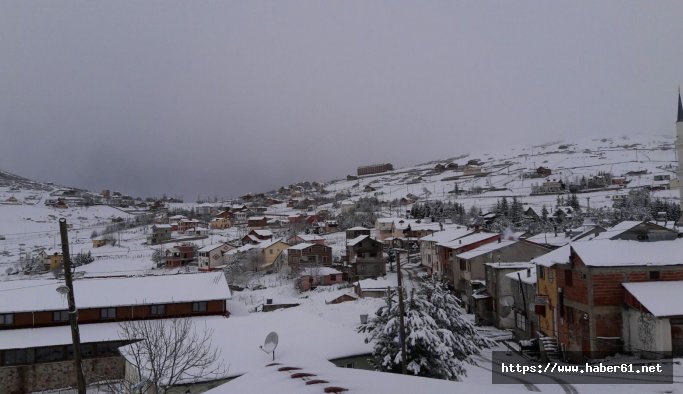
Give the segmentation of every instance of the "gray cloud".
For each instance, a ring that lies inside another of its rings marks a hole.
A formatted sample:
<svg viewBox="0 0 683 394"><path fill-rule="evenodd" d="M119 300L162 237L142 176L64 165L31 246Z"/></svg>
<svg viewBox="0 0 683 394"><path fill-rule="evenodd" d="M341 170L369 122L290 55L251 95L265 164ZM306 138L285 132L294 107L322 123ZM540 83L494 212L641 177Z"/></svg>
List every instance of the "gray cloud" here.
<svg viewBox="0 0 683 394"><path fill-rule="evenodd" d="M364 163L390 161L399 166L512 143L529 143L581 136L673 132L676 87L683 79L681 1L660 2L656 4L620 1L560 3L523 1L445 2L286 1L176 2L55 2L9 1L0 3L0 168L33 178L95 189L107 187L138 195L180 194L190 201L198 195L223 196L270 189L296 181L340 178Z"/></svg>

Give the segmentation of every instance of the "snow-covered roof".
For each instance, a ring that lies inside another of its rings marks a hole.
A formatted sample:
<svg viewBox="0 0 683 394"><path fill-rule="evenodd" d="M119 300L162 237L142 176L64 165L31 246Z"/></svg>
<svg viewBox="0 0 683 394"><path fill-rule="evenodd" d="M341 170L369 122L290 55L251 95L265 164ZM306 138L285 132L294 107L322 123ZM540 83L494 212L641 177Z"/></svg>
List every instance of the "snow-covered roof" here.
<svg viewBox="0 0 683 394"><path fill-rule="evenodd" d="M232 298L224 273L197 273L195 274L163 275L121 278L95 278L74 280L74 291L77 307L81 309L102 307L187 302L227 299ZM65 282L48 278L38 280L17 280L0 282L0 291L3 295L0 299L0 313L11 312L62 310L67 309L66 297L59 295L55 290Z"/></svg>
<svg viewBox="0 0 683 394"><path fill-rule="evenodd" d="M579 256L585 265L598 267L617 266L656 266L683 265L683 239L677 239L668 241L644 242L620 240L594 240L583 242L575 242L570 245Z"/></svg>
<svg viewBox="0 0 683 394"><path fill-rule="evenodd" d="M451 241L443 242L438 243L437 245L449 248L456 249L465 246L488 239L498 235L499 234L493 233L480 232L468 235Z"/></svg>
<svg viewBox="0 0 683 394"><path fill-rule="evenodd" d="M153 227L155 228L170 229L172 226L169 224L154 224Z"/></svg>
<svg viewBox="0 0 683 394"><path fill-rule="evenodd" d="M369 237L368 235L359 235L359 236L354 238L347 241L347 245L350 246L354 246L366 238L370 238Z"/></svg>
<svg viewBox="0 0 683 394"><path fill-rule="evenodd" d="M226 246L226 244L213 244L211 245L207 245L199 249L198 248L198 252L210 252L216 249Z"/></svg>
<svg viewBox="0 0 683 394"><path fill-rule="evenodd" d="M532 266L527 269L522 270L509 273L505 276L515 281L519 281L521 277L521 282L528 284L535 284L537 281L536 270L536 266Z"/></svg>
<svg viewBox="0 0 683 394"><path fill-rule="evenodd" d="M679 302L671 302L671 296L678 294L683 294L683 281L657 281L653 282L622 283L625 289L637 299L639 303L645 307L653 315L657 317L674 316L679 316L683 315L683 303Z"/></svg>
<svg viewBox="0 0 683 394"><path fill-rule="evenodd" d="M505 241L485 244L478 247L469 251L458 254L456 257L463 259L469 259L477 257L509 246L518 242L519 241L513 240L507 240Z"/></svg>
<svg viewBox="0 0 683 394"><path fill-rule="evenodd" d="M253 217L248 217L248 221L261 221L266 219L266 217L264 216L251 216Z"/></svg>
<svg viewBox="0 0 683 394"><path fill-rule="evenodd" d="M272 237L273 235L273 233L269 230L251 230L255 233L260 236L265 237L269 236Z"/></svg>
<svg viewBox="0 0 683 394"><path fill-rule="evenodd" d="M564 265L569 263L569 259L571 251L570 245L565 245L561 247L550 252L535 258L531 260L535 264L547 267L551 267L557 264Z"/></svg>
<svg viewBox="0 0 683 394"><path fill-rule="evenodd" d="M493 262L484 264L495 269L523 269L530 268L535 266L535 264L530 262Z"/></svg>
<svg viewBox="0 0 683 394"><path fill-rule="evenodd" d="M536 244L558 246L562 246L567 244L571 241L571 237L569 237L563 232L558 232L556 233L552 232L550 233L542 233L526 238L527 241L532 242Z"/></svg>
<svg viewBox="0 0 683 394"><path fill-rule="evenodd" d="M318 235L312 234L298 234L295 236L305 241L315 241L324 240L324 238Z"/></svg>
<svg viewBox="0 0 683 394"><path fill-rule="evenodd" d="M286 245L289 245L280 238L276 238L274 239L268 240L264 240L260 242L254 246L255 248L264 249L268 248L280 242Z"/></svg>
<svg viewBox="0 0 683 394"><path fill-rule="evenodd" d="M429 235L423 237L418 240L422 241L435 242L439 243L444 242L448 242L468 235L473 232L473 231L464 227L455 228L445 229L444 230L435 232Z"/></svg>
<svg viewBox="0 0 683 394"><path fill-rule="evenodd" d="M608 239L612 238L621 234L643 223L643 221L623 221L608 229L594 238L595 240Z"/></svg>
<svg viewBox="0 0 683 394"><path fill-rule="evenodd" d="M320 276L321 275L332 275L341 274L341 272L333 268L329 267L309 267L304 269L302 274L305 275L316 275Z"/></svg>
<svg viewBox="0 0 683 394"><path fill-rule="evenodd" d="M300 243L289 247L289 249L297 250L301 250L305 249L314 245L315 244L309 243Z"/></svg>
<svg viewBox="0 0 683 394"><path fill-rule="evenodd" d="M348 229L348 230L355 231L368 230L370 229L360 226L356 226Z"/></svg>
<svg viewBox="0 0 683 394"><path fill-rule="evenodd" d="M524 388L513 385L497 385L493 391L489 381L479 383L470 381L459 382L374 371L350 368L340 368L313 355L304 348L296 352L291 352L275 358L279 365L265 366L270 363L266 361L248 373L206 392L206 394L260 394L264 393L297 394L322 394L326 387L338 387L347 389L348 393L361 394L405 394L428 393L451 393L462 392L470 394L481 394L494 392L509 393L521 393ZM301 372L314 374L316 378L330 383L310 384L302 379L291 379L293 372ZM278 371L283 366L302 368L292 372Z"/></svg>
<svg viewBox="0 0 683 394"><path fill-rule="evenodd" d="M213 330L212 345L220 351L223 364L228 367L226 376L235 377L256 369L272 362L272 356L259 350L267 334L273 330L279 337L279 344L276 351L276 360L303 350L310 352L317 359L331 360L368 354L372 352L372 344L365 343L363 335L350 328L344 327L310 313L296 309L286 309L265 313L253 313L246 316L240 316L221 319L206 319L206 329ZM122 347L122 354L126 354L126 347ZM205 328L203 324L197 327Z"/></svg>
<svg viewBox="0 0 683 394"><path fill-rule="evenodd" d="M366 279L360 280L355 282L354 285L360 285L361 289L365 290L372 289L385 289L388 287L397 287L397 276L391 276L389 277L379 277L376 279Z"/></svg>

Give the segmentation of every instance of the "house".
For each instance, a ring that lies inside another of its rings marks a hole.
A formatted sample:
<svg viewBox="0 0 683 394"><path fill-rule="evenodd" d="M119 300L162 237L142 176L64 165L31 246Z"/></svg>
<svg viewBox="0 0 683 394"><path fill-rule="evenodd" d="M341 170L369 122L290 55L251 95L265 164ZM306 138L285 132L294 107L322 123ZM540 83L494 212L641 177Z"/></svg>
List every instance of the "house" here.
<svg viewBox="0 0 683 394"><path fill-rule="evenodd" d="M539 327L538 318L535 313L535 305L537 274L535 265L532 265L524 269L506 274L505 277L513 282L512 291L513 303L512 312L514 320L513 335L516 339L525 340L535 338Z"/></svg>
<svg viewBox="0 0 683 394"><path fill-rule="evenodd" d="M186 231L192 228L200 227L202 223L199 220L195 219L182 219L178 221L178 225L177 229L178 233L184 234Z"/></svg>
<svg viewBox="0 0 683 394"><path fill-rule="evenodd" d="M568 263L554 266L553 275L557 285L557 297L555 325L558 332L556 336L562 347L567 351L579 352L583 357L594 358L624 351L624 335L623 316L625 293L624 283L656 281L683 281L683 261L680 257L680 252L683 248L683 239L669 241L647 242L608 240L595 240L570 244ZM537 308L536 312L539 316L549 314L547 303L544 308ZM548 294L541 294L542 289L539 282L538 295L550 298ZM538 275L539 279L546 273L542 270ZM662 300L665 304L669 304L669 300Z"/></svg>
<svg viewBox="0 0 683 394"><path fill-rule="evenodd" d="M295 245L301 243L313 243L323 245L325 244L325 238L315 234L295 234L287 239L287 243L291 245Z"/></svg>
<svg viewBox="0 0 683 394"><path fill-rule="evenodd" d="M444 270L443 266L444 262L438 257L440 256L437 250L437 244L443 242L449 242L473 233L475 231L461 226L455 226L457 227L445 229L423 237L419 238L420 251L422 264L427 270L429 274L442 275Z"/></svg>
<svg viewBox="0 0 683 394"><path fill-rule="evenodd" d="M543 183L539 185L532 185L532 189L531 194L551 194L560 193L564 190L565 186L562 181L556 180L552 180L548 179Z"/></svg>
<svg viewBox="0 0 683 394"><path fill-rule="evenodd" d="M473 281L473 289L472 293L469 297L469 308L475 315L475 323L483 325L491 325L501 329L512 329L515 324L515 315L513 311L513 302L514 284L506 274L533 267L533 263L527 262L495 262L495 263L484 263L485 279ZM535 288L533 293L535 297Z"/></svg>
<svg viewBox="0 0 683 394"><path fill-rule="evenodd" d="M540 332L544 337L551 338L555 338L559 328L559 312L560 308L558 295L560 287L557 280L558 271L564 269L569 263L569 259L571 251L570 245L565 245L546 254L532 259L532 261L536 266L537 280L535 306L535 313L538 319L538 327Z"/></svg>
<svg viewBox="0 0 683 394"><path fill-rule="evenodd" d="M347 262L351 269L351 275L355 278L364 278L382 276L386 274L386 268L383 253L383 243L366 235L362 235L347 241L347 246L346 250Z"/></svg>
<svg viewBox="0 0 683 394"><path fill-rule="evenodd" d="M623 221L601 233L594 239L625 240L652 241L673 240L677 238L678 234L676 230L650 221Z"/></svg>
<svg viewBox="0 0 683 394"><path fill-rule="evenodd" d="M330 267L307 267L302 271L297 280L297 288L301 291L307 291L315 288L319 286L327 286L335 284L341 284L343 281L341 272Z"/></svg>
<svg viewBox="0 0 683 394"><path fill-rule="evenodd" d="M290 245L285 242L281 239L273 239L262 241L255 246L253 250L260 251L261 255L260 264L258 268L259 271L268 271L279 268L280 264L279 263L287 261L284 251L288 249Z"/></svg>
<svg viewBox="0 0 683 394"><path fill-rule="evenodd" d="M471 297L475 289L472 282L487 281L485 263L529 262L535 257L545 254L551 250L548 248L521 240L500 240L499 238L498 242L490 242L456 255L454 261L458 261L453 270L454 278L454 287L461 296L461 300L468 309L472 308ZM486 282L487 288L489 283Z"/></svg>
<svg viewBox="0 0 683 394"><path fill-rule="evenodd" d="M433 222L427 219L414 219L392 218L378 218L375 223L378 239L383 241L390 237L399 238L408 237L413 238L416 243L417 239L431 234L435 232L443 230L441 223ZM405 232L409 229L408 233Z"/></svg>
<svg viewBox="0 0 683 394"><path fill-rule="evenodd" d="M536 169L536 174L541 177L546 177L551 175L552 173L551 169L546 167L541 166Z"/></svg>
<svg viewBox="0 0 683 394"><path fill-rule="evenodd" d="M263 346L265 337L271 332L276 332L281 339L276 350L276 362L280 363L284 355L291 355L301 351L307 353L303 359L314 360L316 364L330 362L337 367L373 369L368 360L372 352L372 344L366 343L362 334L353 329L336 324L310 313L294 308L265 313L253 313L245 316L193 318L199 326L204 327L212 333L211 342L220 355L219 364L227 366L223 375L196 380L178 382L190 386L178 387L175 392L187 392L198 393L239 377L273 363L272 355L259 350L259 346ZM240 388L237 392L242 393L263 392L258 390ZM305 393L309 388L323 393L322 388L303 385ZM273 392L282 392L276 386ZM287 374L287 380L301 380L291 378ZM127 354L125 347L121 353Z"/></svg>
<svg viewBox="0 0 683 394"><path fill-rule="evenodd" d="M209 226L210 229L226 229L232 227L232 223L230 218L224 217L215 217L210 221Z"/></svg>
<svg viewBox="0 0 683 394"><path fill-rule="evenodd" d="M233 214L230 210L230 208L219 211L215 216L214 214L214 218L232 219L234 215Z"/></svg>
<svg viewBox="0 0 683 394"><path fill-rule="evenodd" d="M222 244L208 245L198 249L198 269L201 271L209 271L225 264L224 256L229 250L235 249L232 245L225 243Z"/></svg>
<svg viewBox="0 0 683 394"><path fill-rule="evenodd" d="M626 306L623 316L623 332L624 350L635 353L648 358L663 358L672 353L674 357L683 355L683 304L679 302L666 302L665 300L673 295L683 294L683 281L657 281L648 282L623 283L625 294L624 302Z"/></svg>
<svg viewBox="0 0 683 394"><path fill-rule="evenodd" d="M251 229L263 229L267 227L268 226L267 219L265 216L251 216L253 217L248 217L247 222L247 226Z"/></svg>
<svg viewBox="0 0 683 394"><path fill-rule="evenodd" d="M269 230L261 230L255 229L257 230L252 230L246 235L241 239L242 245L251 244L257 244L263 241L270 240L273 238L273 233Z"/></svg>
<svg viewBox="0 0 683 394"><path fill-rule="evenodd" d="M481 166L473 164L468 164L464 166L463 171L463 175L467 176L470 175L479 175L483 172Z"/></svg>
<svg viewBox="0 0 683 394"><path fill-rule="evenodd" d="M187 265L189 263L195 260L195 253L196 247L192 244L182 244L171 248L165 251L165 259L164 259L166 268L174 268Z"/></svg>
<svg viewBox="0 0 683 394"><path fill-rule="evenodd" d="M171 239L171 224L153 224L152 227L152 234L147 239L147 243L152 245L161 243L167 241Z"/></svg>
<svg viewBox="0 0 683 394"><path fill-rule="evenodd" d="M381 164L377 164L362 166L357 168L357 175L360 176L381 173L394 170L392 163L383 163Z"/></svg>
<svg viewBox="0 0 683 394"><path fill-rule="evenodd" d="M382 298L386 297L388 288L397 288L397 278L393 276L389 278L385 277L379 277L374 279L370 278L359 280L354 283L354 291L356 295L361 298Z"/></svg>
<svg viewBox="0 0 683 394"><path fill-rule="evenodd" d="M485 244L495 242L500 238L500 234L483 232L479 232L455 239L456 240L439 242L436 244L439 261L443 261L443 272L436 272L438 276L444 280L451 288L456 289L456 293L462 295L465 291L466 287L464 281L461 282L460 266L457 260L456 255L476 248Z"/></svg>
<svg viewBox="0 0 683 394"><path fill-rule="evenodd" d="M124 379L124 360L117 349L130 343L121 339L119 321L154 319L174 317L192 317L196 319L219 318L224 320L229 313L225 303L232 297L223 273L211 274L194 274L80 279L73 282L75 299L79 314L79 324L83 369L87 383L109 379ZM76 386L76 377L71 349L72 339L68 317L66 297L59 296L56 290L63 285L63 281L48 279L8 281L0 283L0 291L7 296L0 299L0 315L3 323L0 329L0 355L3 392L14 393L49 391Z"/></svg>
<svg viewBox="0 0 683 394"><path fill-rule="evenodd" d="M326 245L310 243L298 243L298 244L291 246L287 249L289 267L293 269L297 269L301 266L320 265L326 266L332 264L332 248Z"/></svg>
<svg viewBox="0 0 683 394"><path fill-rule="evenodd" d="M355 238L361 235L366 235L370 236L371 234L371 230L367 228L360 226L356 226L346 230L346 238L349 239Z"/></svg>
<svg viewBox="0 0 683 394"><path fill-rule="evenodd" d="M341 213L346 214L350 213L354 208L355 207L355 203L353 201L349 200L345 200L340 203L340 207Z"/></svg>
<svg viewBox="0 0 683 394"><path fill-rule="evenodd" d="M377 239L381 241L385 240L385 239L393 236L394 226L394 218L378 218L375 224Z"/></svg>
<svg viewBox="0 0 683 394"><path fill-rule="evenodd" d="M63 258L61 250L42 250L35 256L43 261L43 265L45 270L54 270L58 268L63 266Z"/></svg>
<svg viewBox="0 0 683 394"><path fill-rule="evenodd" d="M99 236L101 237L96 237L92 239L92 247L95 248L101 247L107 245L108 241L106 238Z"/></svg>

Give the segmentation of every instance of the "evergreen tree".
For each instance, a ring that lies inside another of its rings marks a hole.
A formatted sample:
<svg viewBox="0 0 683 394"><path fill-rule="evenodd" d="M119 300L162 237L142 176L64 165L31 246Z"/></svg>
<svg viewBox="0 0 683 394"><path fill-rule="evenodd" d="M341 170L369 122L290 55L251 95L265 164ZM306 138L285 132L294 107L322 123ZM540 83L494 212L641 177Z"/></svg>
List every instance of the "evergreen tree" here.
<svg viewBox="0 0 683 394"><path fill-rule="evenodd" d="M480 335L469 321L464 318L465 313L458 299L442 284L430 279L425 279L419 283L418 287L405 304L406 361L408 372L415 375L452 380L457 380L466 374L465 363L475 364L472 355L479 354L481 349L493 345L490 341ZM401 344L399 340L399 309L396 291L390 289L386 298L386 305L380 307L373 319L359 327L359 332L369 333L365 341L374 343L372 363L380 371L401 373Z"/></svg>

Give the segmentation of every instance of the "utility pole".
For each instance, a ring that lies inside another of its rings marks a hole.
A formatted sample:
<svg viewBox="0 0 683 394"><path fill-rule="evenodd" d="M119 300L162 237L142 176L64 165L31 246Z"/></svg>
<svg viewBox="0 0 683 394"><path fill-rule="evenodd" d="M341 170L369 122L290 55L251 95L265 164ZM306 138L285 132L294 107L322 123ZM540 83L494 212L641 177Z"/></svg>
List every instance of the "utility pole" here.
<svg viewBox="0 0 683 394"><path fill-rule="evenodd" d="M77 319L77 309L75 303L75 298L72 277L71 265L68 241L66 218L60 218L59 221L65 280L67 289L68 310L72 336L74 359L78 389L78 394L86 394L86 388L82 365L80 346L80 337Z"/></svg>
<svg viewBox="0 0 683 394"><path fill-rule="evenodd" d="M404 314L403 288L402 283L402 277L400 259L400 248L396 254L397 262L398 280L399 314L399 338L401 346L401 366L402 374L407 375L406 354L405 331Z"/></svg>

